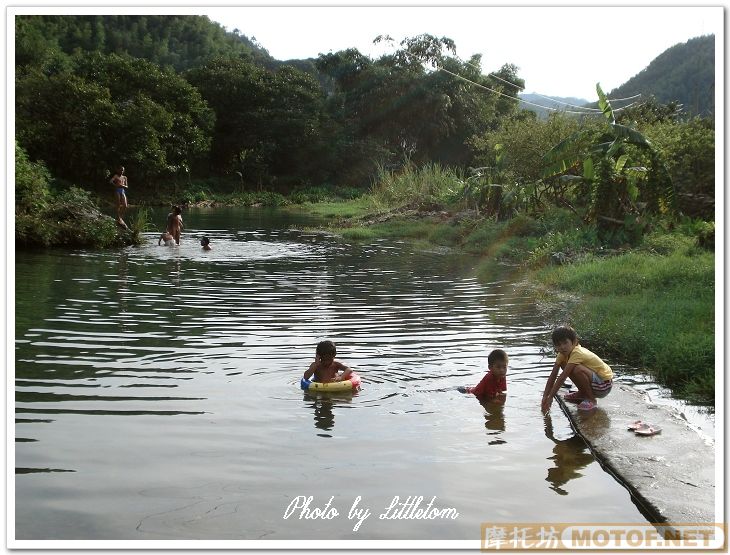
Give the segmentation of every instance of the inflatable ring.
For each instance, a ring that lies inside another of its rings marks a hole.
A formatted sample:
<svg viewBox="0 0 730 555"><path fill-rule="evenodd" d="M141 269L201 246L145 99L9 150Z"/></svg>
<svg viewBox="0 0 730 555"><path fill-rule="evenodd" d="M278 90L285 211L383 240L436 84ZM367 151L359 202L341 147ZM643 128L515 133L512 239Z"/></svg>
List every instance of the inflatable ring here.
<svg viewBox="0 0 730 555"><path fill-rule="evenodd" d="M336 392L340 393L345 392L354 392L359 390L361 381L359 376L353 372L348 380L323 383L309 380L301 379L300 386L302 390L313 392Z"/></svg>

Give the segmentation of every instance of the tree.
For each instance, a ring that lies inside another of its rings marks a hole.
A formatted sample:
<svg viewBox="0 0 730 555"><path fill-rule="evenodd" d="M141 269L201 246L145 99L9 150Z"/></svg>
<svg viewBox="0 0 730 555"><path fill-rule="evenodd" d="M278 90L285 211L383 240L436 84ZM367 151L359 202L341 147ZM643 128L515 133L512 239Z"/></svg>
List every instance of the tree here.
<svg viewBox="0 0 730 555"><path fill-rule="evenodd" d="M544 155L544 159L548 165L542 176L547 179L562 174L560 180L587 185L588 207L587 218L595 222L600 230L609 232L616 228L637 224L639 213L666 214L676 211L674 185L660 154L644 136L633 128L617 123L613 109L598 83L596 87L599 103L605 122L598 132L588 127L580 129L556 145ZM648 161L648 167L628 163L632 159L639 162ZM576 170L582 166L582 174L576 174Z"/></svg>
<svg viewBox="0 0 730 555"><path fill-rule="evenodd" d="M270 180L275 177L300 175L304 179L316 169L316 148L320 145L319 132L324 100L318 82L309 75L292 67L284 66L275 72L258 67L244 59L218 58L202 67L191 70L184 75L197 88L218 116L213 134L213 143L211 155L211 168L219 174L244 173L245 166L249 168L250 177L257 181Z"/></svg>
<svg viewBox="0 0 730 555"><path fill-rule="evenodd" d="M39 70L32 70L18 77L16 84L16 131L20 143L25 146L32 157L45 160L54 175L75 182L102 182L107 170L121 163L129 165L131 174L146 180L153 180L168 177L207 153L213 114L195 89L170 69L163 69L147 61L116 55L87 54L74 57L72 70L48 75Z"/></svg>
<svg viewBox="0 0 730 555"><path fill-rule="evenodd" d="M480 59L477 55L468 62L462 62L455 57L455 45L450 38L421 35L403 40L396 51L373 61L353 49L320 56L317 61L317 68L335 81L335 92L328 100L331 113L342 113L355 144L370 145L372 152L380 151L385 162L391 164L407 160L417 164L434 161L446 164L464 164L470 160L471 152L465 142L472 135L484 132L517 107L518 99L499 96L503 89L513 93L523 87L512 65L500 70L505 82L481 74ZM375 41L390 41L390 37L378 37ZM509 78L513 84L505 83Z"/></svg>

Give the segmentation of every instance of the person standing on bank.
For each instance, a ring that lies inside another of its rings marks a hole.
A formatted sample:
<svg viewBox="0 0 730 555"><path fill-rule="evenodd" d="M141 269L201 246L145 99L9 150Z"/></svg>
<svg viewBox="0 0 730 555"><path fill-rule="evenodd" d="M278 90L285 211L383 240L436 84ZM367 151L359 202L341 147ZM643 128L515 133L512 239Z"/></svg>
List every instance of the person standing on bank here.
<svg viewBox="0 0 730 555"><path fill-rule="evenodd" d="M124 175L125 169L123 166L119 166L110 180L110 184L114 187L115 197L117 205L117 224L127 229L129 228L123 219L123 215L128 205L126 194L128 187L127 177Z"/></svg>

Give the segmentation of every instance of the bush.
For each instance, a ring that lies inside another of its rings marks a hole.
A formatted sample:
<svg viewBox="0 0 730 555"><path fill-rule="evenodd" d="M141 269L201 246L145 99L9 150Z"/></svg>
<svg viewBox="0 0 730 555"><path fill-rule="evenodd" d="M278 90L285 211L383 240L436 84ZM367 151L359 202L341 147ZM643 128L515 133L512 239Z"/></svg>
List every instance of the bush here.
<svg viewBox="0 0 730 555"><path fill-rule="evenodd" d="M120 232L114 219L101 213L88 192L78 187L72 186L71 188L49 197L43 209L33 212L24 212L16 215L16 244L28 246L46 246L91 247L101 248L133 243L138 243L140 239L138 232Z"/></svg>
<svg viewBox="0 0 730 555"><path fill-rule="evenodd" d="M581 227L563 231L549 231L529 253L527 260L528 266L537 267L550 263L564 264L577 258L584 253L595 250L600 244L597 229L589 227Z"/></svg>
<svg viewBox="0 0 730 555"><path fill-rule="evenodd" d="M43 163L35 163L30 161L24 149L16 141L15 146L15 213L19 214L41 210L45 207L49 194L49 184L51 177L49 172Z"/></svg>
<svg viewBox="0 0 730 555"><path fill-rule="evenodd" d="M204 185L197 183L190 185L185 189L180 197L183 204L196 204L210 199L211 193L209 189Z"/></svg>

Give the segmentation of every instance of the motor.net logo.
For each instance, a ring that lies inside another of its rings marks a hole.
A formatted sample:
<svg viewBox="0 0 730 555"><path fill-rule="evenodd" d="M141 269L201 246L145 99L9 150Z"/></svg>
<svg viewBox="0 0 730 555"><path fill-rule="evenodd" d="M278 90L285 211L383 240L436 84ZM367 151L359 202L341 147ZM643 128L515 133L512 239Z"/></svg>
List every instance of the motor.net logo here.
<svg viewBox="0 0 730 555"><path fill-rule="evenodd" d="M727 548L726 537L727 525L723 523L497 523L487 522L481 524L481 551L564 550L571 549L604 550L686 550L721 551Z"/></svg>

